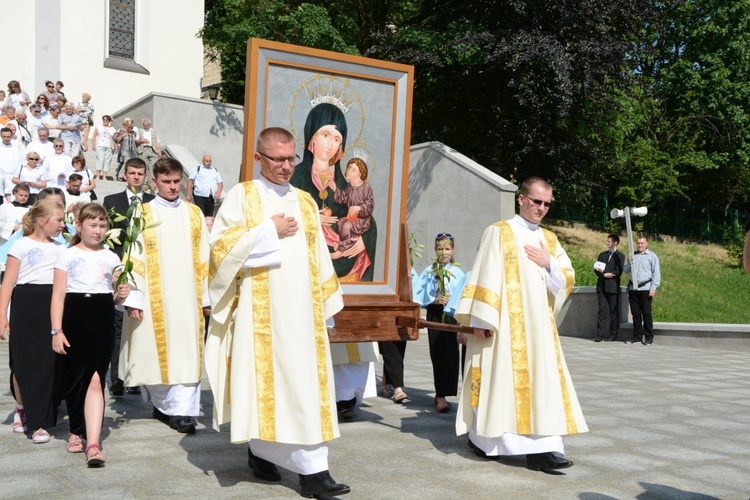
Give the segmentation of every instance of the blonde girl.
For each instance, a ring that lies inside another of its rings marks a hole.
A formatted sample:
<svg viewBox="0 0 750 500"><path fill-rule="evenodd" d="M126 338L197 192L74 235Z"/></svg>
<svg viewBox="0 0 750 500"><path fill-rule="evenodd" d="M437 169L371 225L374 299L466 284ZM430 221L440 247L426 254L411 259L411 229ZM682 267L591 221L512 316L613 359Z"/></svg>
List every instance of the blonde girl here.
<svg viewBox="0 0 750 500"><path fill-rule="evenodd" d="M435 243L436 261L424 270L420 277L421 296L419 302L426 310L426 317L428 321L456 324L455 320L443 314L446 305L453 291L457 291L458 283L464 274L460 269L454 265L454 237L449 233L441 233L436 236ZM452 404L446 400L446 396L456 396L457 392L459 369L459 351L456 333L430 328L428 331L430 354L433 367L433 375L435 390L434 403L437 411L443 413L449 412ZM438 276L438 261L446 272L443 276ZM438 286L438 280L443 280L443 292Z"/></svg>
<svg viewBox="0 0 750 500"><path fill-rule="evenodd" d="M100 438L104 412L104 382L114 344L114 306L122 303L129 293L129 285L116 285L120 261L115 253L103 248L101 244L109 227L107 212L101 205L90 203L82 207L75 223L77 232L71 241L70 247L62 253L55 267L51 307L52 329L52 349L63 356L64 383L70 428L67 451L73 453L84 452L84 440L88 441L85 450L86 463L90 466L102 466L105 460L100 443Z"/></svg>
<svg viewBox="0 0 750 500"><path fill-rule="evenodd" d="M10 349L11 389L17 402L12 427L14 432L21 433L33 428L32 440L34 444L47 443L51 438L46 429L56 426L60 389L60 357L51 349L50 340L51 323L49 313L55 264L64 249L64 245L54 240L64 228L64 212L56 200L51 199L37 202L22 218L23 237L16 241L10 249L0 293L0 339L10 334ZM10 302L10 321L6 320Z"/></svg>

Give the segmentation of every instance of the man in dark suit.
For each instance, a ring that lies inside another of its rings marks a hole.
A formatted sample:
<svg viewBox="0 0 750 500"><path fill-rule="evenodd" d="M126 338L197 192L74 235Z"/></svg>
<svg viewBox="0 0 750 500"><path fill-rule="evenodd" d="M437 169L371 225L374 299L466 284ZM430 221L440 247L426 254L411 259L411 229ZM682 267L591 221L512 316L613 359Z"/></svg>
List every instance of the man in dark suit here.
<svg viewBox="0 0 750 500"><path fill-rule="evenodd" d="M617 249L620 239L617 234L609 234L607 238L608 250L599 254L594 270L598 278L596 290L598 301L598 314L597 331L595 339L596 342L617 340L620 321L619 308L620 286L620 277L623 271L624 261L624 254ZM609 336L604 337L609 314Z"/></svg>
<svg viewBox="0 0 750 500"><path fill-rule="evenodd" d="M142 188L146 178L146 164L142 159L135 157L127 160L124 166L127 188L122 192L106 196L103 201L103 205L108 212L113 208L116 213L125 215L132 203L134 198L138 197L142 203L150 202L154 197L154 195L143 192ZM111 396L115 397L122 396L125 390L123 382L118 376L120 347L123 321L123 313L115 310L115 339L113 351L111 358L110 377L111 383L109 388ZM111 221L112 227L121 229L121 233L118 237L121 243L112 249L121 259L123 251L122 243L125 239L124 232L130 222L126 220L118 222ZM139 387L127 388L128 393L136 394L140 392Z"/></svg>

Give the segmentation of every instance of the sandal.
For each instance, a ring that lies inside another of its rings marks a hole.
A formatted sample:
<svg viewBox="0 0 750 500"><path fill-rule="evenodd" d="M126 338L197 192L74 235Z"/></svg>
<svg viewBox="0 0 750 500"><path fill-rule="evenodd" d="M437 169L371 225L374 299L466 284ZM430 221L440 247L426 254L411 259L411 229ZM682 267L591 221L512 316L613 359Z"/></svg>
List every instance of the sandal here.
<svg viewBox="0 0 750 500"><path fill-rule="evenodd" d="M395 389L394 394L392 398L395 404L402 404L407 398L408 397L406 393L400 387Z"/></svg>
<svg viewBox="0 0 750 500"><path fill-rule="evenodd" d="M84 447L82 439L80 435L69 433L68 441L66 449L68 453L80 453L84 451Z"/></svg>
<svg viewBox="0 0 750 500"><path fill-rule="evenodd" d="M380 394L381 396L389 399L393 398L394 394L394 389L392 385L388 384L389 385L384 385L381 387Z"/></svg>
<svg viewBox="0 0 750 500"><path fill-rule="evenodd" d="M85 450L86 462L89 466L100 466L104 465L105 461L105 457L102 453L102 449L100 445L95 443L87 446Z"/></svg>
<svg viewBox="0 0 750 500"><path fill-rule="evenodd" d="M32 434L32 444L41 444L46 443L50 441L50 435L44 428L40 428Z"/></svg>
<svg viewBox="0 0 750 500"><path fill-rule="evenodd" d="M446 413L449 412L452 406L450 402L446 401L445 402L444 404L440 405L438 403L438 398L436 395L434 398L434 403L438 412L442 413Z"/></svg>
<svg viewBox="0 0 750 500"><path fill-rule="evenodd" d="M14 433L25 433L28 429L26 423L25 412L24 410L20 410L16 408L14 413L14 417L12 425L12 429Z"/></svg>

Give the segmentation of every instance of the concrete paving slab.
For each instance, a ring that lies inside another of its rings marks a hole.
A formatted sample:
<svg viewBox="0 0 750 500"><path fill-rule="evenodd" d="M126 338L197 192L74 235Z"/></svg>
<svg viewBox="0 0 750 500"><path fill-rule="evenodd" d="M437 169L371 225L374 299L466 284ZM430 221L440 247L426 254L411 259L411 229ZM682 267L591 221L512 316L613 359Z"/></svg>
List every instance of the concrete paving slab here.
<svg viewBox="0 0 750 500"><path fill-rule="evenodd" d="M330 445L330 466L334 478L352 486L351 499L493 498L536 499L747 499L750 495L750 368L750 354L658 344L652 346L596 343L578 337L560 338L581 404L591 432L565 439L566 453L577 465L556 475L528 471L521 456L484 461L466 447L466 436L454 436L455 407L449 414L438 414L433 405L432 375L426 338L409 344L406 354L407 405L397 405L383 398L368 399L352 421L341 423L341 437ZM196 435L179 435L151 417L151 409L133 394L107 401L103 446L108 462L103 469L87 469L82 454L69 454L64 450L68 427L65 410L49 444L33 445L27 436L11 433L13 401L8 390L8 342L0 344L0 430L0 498L78 498L83 496L110 499L177 498L298 498L297 476L282 470L282 483L275 484L254 480L247 466L246 446L230 444L228 425L219 434L211 428L211 396L206 383L202 395L203 410Z"/></svg>

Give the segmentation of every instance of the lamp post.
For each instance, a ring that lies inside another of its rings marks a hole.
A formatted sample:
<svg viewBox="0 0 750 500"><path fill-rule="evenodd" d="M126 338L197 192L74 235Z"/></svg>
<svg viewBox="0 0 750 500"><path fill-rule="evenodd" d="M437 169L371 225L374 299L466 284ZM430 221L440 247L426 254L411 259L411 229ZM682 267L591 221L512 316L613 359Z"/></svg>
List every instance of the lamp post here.
<svg viewBox="0 0 750 500"><path fill-rule="evenodd" d="M638 286L637 273L634 258L634 247L632 239L631 221L629 216L645 216L648 212L647 207L643 207L631 208L626 206L624 209L613 209L610 213L611 218L614 219L625 217L627 236L629 243L629 256L631 264L631 279L636 289Z"/></svg>

